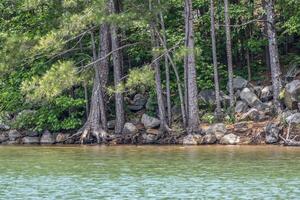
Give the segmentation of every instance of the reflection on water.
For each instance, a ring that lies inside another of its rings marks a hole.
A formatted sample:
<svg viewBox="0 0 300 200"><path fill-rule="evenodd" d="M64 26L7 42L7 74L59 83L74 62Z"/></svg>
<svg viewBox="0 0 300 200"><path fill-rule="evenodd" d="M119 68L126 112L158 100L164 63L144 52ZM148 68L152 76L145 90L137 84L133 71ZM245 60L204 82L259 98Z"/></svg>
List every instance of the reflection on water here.
<svg viewBox="0 0 300 200"><path fill-rule="evenodd" d="M141 199L184 199L189 198L204 199L300 199L300 148L293 148L265 146L202 146L192 147L170 146L116 146L112 147L100 146L64 146L42 147L0 146L0 199Z"/></svg>

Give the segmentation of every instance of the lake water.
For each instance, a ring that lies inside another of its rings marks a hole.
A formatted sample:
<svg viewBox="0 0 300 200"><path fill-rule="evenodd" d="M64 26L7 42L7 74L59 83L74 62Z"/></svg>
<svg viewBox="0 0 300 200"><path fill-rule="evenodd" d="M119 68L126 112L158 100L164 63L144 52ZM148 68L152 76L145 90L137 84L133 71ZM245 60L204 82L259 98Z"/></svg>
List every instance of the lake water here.
<svg viewBox="0 0 300 200"><path fill-rule="evenodd" d="M19 199L73 199L201 199L300 199L300 148L291 148L275 146L197 146L193 147L171 146L65 146L0 146L0 199L14 200Z"/></svg>

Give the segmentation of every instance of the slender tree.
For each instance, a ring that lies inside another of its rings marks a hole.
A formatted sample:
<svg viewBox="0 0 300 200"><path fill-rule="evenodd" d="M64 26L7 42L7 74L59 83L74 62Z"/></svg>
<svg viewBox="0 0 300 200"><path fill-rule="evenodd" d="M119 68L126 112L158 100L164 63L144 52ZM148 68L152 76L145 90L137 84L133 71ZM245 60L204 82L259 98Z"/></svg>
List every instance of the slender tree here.
<svg viewBox="0 0 300 200"><path fill-rule="evenodd" d="M230 21L228 5L228 0L224 0L224 10L225 20L226 38L226 50L227 54L228 72L228 76L229 82L228 80L229 86L228 84L229 88L230 103L230 107L233 108L234 104L234 99L233 80L233 73L232 54L232 49L231 38L230 25Z"/></svg>
<svg viewBox="0 0 300 200"><path fill-rule="evenodd" d="M195 46L194 41L193 16L192 4L192 0L185 0L185 30L186 36L185 36L187 52L186 55L185 68L186 74L185 78L186 86L186 93L185 95L187 99L187 114L188 118L187 125L187 132L190 134L197 133L199 130L199 118L198 97L198 93L196 79L196 71L195 54L194 50Z"/></svg>
<svg viewBox="0 0 300 200"><path fill-rule="evenodd" d="M267 28L269 47L270 62L272 81L274 102L277 109L280 109L280 104L279 100L280 92L282 87L281 76L281 71L280 67L279 58L278 48L276 32L275 27L275 21L274 4L274 0L266 0L265 8L267 17Z"/></svg>
<svg viewBox="0 0 300 200"><path fill-rule="evenodd" d="M212 49L213 62L214 70L214 82L215 86L216 102L217 107L216 110L217 118L219 118L221 113L221 109L220 92L219 86L218 67L217 58L216 45L216 41L215 26L214 7L214 0L210 0L210 9L211 27L211 31Z"/></svg>
<svg viewBox="0 0 300 200"><path fill-rule="evenodd" d="M116 89L115 96L115 111L116 117L115 132L116 134L120 134L122 133L125 121L124 104L124 98L122 92L118 91L118 87L120 86L122 77L122 60L121 51L119 50L120 44L118 36L118 29L116 25L117 24L112 23L110 26L111 38L111 44L113 61L114 77L114 84ZM111 14L113 14L117 13L116 5L116 1L114 0L110 0L110 8Z"/></svg>

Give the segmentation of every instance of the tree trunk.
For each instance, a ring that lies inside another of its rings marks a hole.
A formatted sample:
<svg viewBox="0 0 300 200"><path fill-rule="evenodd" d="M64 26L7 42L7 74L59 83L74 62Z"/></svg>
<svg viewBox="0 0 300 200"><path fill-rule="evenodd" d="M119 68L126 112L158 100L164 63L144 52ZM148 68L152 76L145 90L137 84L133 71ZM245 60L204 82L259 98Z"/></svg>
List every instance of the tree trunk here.
<svg viewBox="0 0 300 200"><path fill-rule="evenodd" d="M120 134L122 133L125 121L124 104L124 98L122 92L118 91L118 87L120 86L122 77L122 62L121 58L122 58L120 50L116 50L120 47L118 35L118 30L116 25L115 24L111 24L110 28L111 36L111 46L113 53L112 55L113 59L114 79L114 83L116 91L115 94L115 111L116 117L115 132L116 134ZM111 13L116 13L116 6L114 0L110 0L110 5Z"/></svg>
<svg viewBox="0 0 300 200"><path fill-rule="evenodd" d="M187 80L185 80L187 83L187 95L186 93L187 98L188 116L187 131L189 134L198 133L199 131L199 118L198 97L198 93L196 79L196 69L194 49L195 45L194 44L194 36L193 23L192 4L192 0L185 0L185 5L186 11L185 15L186 21L185 19L186 25L185 24L186 30L186 45L187 51L185 67L186 69L186 76Z"/></svg>
<svg viewBox="0 0 300 200"><path fill-rule="evenodd" d="M170 71L168 59L167 53L164 57L165 61L165 67L166 83L166 87L167 105L168 122L168 126L171 126L172 121L171 104L171 99L170 82ZM159 14L161 27L163 32L162 36L163 40L163 46L167 46L167 40L165 26L162 12L160 10ZM161 4L160 0L158 0L159 5Z"/></svg>
<svg viewBox="0 0 300 200"><path fill-rule="evenodd" d="M277 109L281 110L279 99L280 92L282 87L281 76L281 71L280 67L278 49L276 32L275 27L275 19L274 8L274 4L273 0L266 0L265 10L266 10L268 24L267 27L269 46L270 60L271 72L273 89L274 101L275 105Z"/></svg>
<svg viewBox="0 0 300 200"><path fill-rule="evenodd" d="M250 58L250 53L248 48L247 47L246 54L247 67L248 75L248 81L251 81L252 78L251 73Z"/></svg>
<svg viewBox="0 0 300 200"><path fill-rule="evenodd" d="M214 0L210 0L210 10L211 26L211 30L212 48L213 63L214 69L214 79L216 98L216 102L217 106L216 110L217 118L219 119L221 114L221 110L220 91L219 86L218 67L217 59L216 44L216 40L215 27L214 8Z"/></svg>
<svg viewBox="0 0 300 200"><path fill-rule="evenodd" d="M229 86L230 105L231 109L232 109L234 105L234 100L233 81L233 73L232 54L232 50L231 39L230 26L230 22L228 4L228 0L224 0L224 10L225 20L226 38L226 48L227 54L228 72L228 76L229 82L228 80Z"/></svg>
<svg viewBox="0 0 300 200"><path fill-rule="evenodd" d="M105 105L103 95L102 84L100 79L101 69L101 65L104 64L100 62L100 64L96 63L94 65L94 71L95 71L93 88L90 106L90 111L86 122L82 129L78 131L81 133L80 143L84 143L89 139L90 135L96 137L98 144L106 135L106 128L107 124L106 120ZM95 34L91 33L91 38L93 54L93 61L97 60L97 55L95 42L94 35Z"/></svg>

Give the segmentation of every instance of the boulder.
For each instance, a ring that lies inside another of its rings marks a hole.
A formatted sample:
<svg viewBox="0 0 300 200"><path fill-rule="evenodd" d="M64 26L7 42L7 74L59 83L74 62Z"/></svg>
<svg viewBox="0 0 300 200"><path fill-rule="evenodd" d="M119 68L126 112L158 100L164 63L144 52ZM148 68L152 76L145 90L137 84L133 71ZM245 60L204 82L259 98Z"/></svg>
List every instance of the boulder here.
<svg viewBox="0 0 300 200"><path fill-rule="evenodd" d="M137 111L142 110L147 102L147 98L141 94L136 94L134 97L134 98L131 105L128 106L128 108L132 111Z"/></svg>
<svg viewBox="0 0 300 200"><path fill-rule="evenodd" d="M0 124L0 131L7 131L11 128L7 125L5 124Z"/></svg>
<svg viewBox="0 0 300 200"><path fill-rule="evenodd" d="M260 98L262 102L267 102L272 100L273 98L273 90L272 86L266 86L262 89Z"/></svg>
<svg viewBox="0 0 300 200"><path fill-rule="evenodd" d="M70 136L70 134L58 133L55 140L56 143L63 143L67 141L67 140Z"/></svg>
<svg viewBox="0 0 300 200"><path fill-rule="evenodd" d="M43 144L53 144L55 143L55 139L53 134L52 134L48 131L46 130L42 135L41 140L40 138L40 143Z"/></svg>
<svg viewBox="0 0 300 200"><path fill-rule="evenodd" d="M263 104L259 99L255 93L253 92L248 88L244 88L241 92L240 94L240 98L244 101L247 102L248 105L252 107L259 108L257 109L261 109L263 108Z"/></svg>
<svg viewBox="0 0 300 200"><path fill-rule="evenodd" d="M264 119L265 117L265 115L261 112L260 112L255 108L251 108L248 112L243 114L240 119L240 121L248 120L255 121L259 121Z"/></svg>
<svg viewBox="0 0 300 200"><path fill-rule="evenodd" d="M260 98L262 93L262 89L264 89L260 86L254 86L253 89L255 94Z"/></svg>
<svg viewBox="0 0 300 200"><path fill-rule="evenodd" d="M284 102L287 107L291 110L298 109L298 104L300 101L300 80L294 80L286 85L285 88Z"/></svg>
<svg viewBox="0 0 300 200"><path fill-rule="evenodd" d="M212 134L221 133L226 134L227 130L225 124L221 123L216 123L218 124L214 124L210 126L209 127L206 131L206 134Z"/></svg>
<svg viewBox="0 0 300 200"><path fill-rule="evenodd" d="M204 136L203 137L201 141L201 144L213 144L217 142L217 138L215 134L207 134Z"/></svg>
<svg viewBox="0 0 300 200"><path fill-rule="evenodd" d="M239 143L240 141L240 140L239 136L236 135L231 133L231 134L226 135L221 138L220 143L220 144L229 145L234 145Z"/></svg>
<svg viewBox="0 0 300 200"><path fill-rule="evenodd" d="M201 144L202 140L202 136L200 135L196 135L190 134L186 136L183 138L183 145L194 145Z"/></svg>
<svg viewBox="0 0 300 200"><path fill-rule="evenodd" d="M16 130L11 130L8 132L8 136L10 141L14 141L22 137L21 133Z"/></svg>
<svg viewBox="0 0 300 200"><path fill-rule="evenodd" d="M142 143L145 144L152 144L156 142L156 135L144 133L142 135Z"/></svg>
<svg viewBox="0 0 300 200"><path fill-rule="evenodd" d="M286 120L287 123L290 124L291 127L290 127L292 131L290 132L300 134L300 113L296 113L294 114L293 114L287 117Z"/></svg>
<svg viewBox="0 0 300 200"><path fill-rule="evenodd" d="M115 120L111 120L107 122L107 127L108 129L113 130L115 127Z"/></svg>
<svg viewBox="0 0 300 200"><path fill-rule="evenodd" d="M248 104L246 102L242 101L237 101L235 108L235 112L238 113L245 113L248 109Z"/></svg>
<svg viewBox="0 0 300 200"><path fill-rule="evenodd" d="M269 123L266 127L265 134L266 132L266 143L269 144L277 143L279 139L279 135L281 131L281 130L278 126L278 125L273 123Z"/></svg>
<svg viewBox="0 0 300 200"><path fill-rule="evenodd" d="M40 142L40 138L38 137L31 137L25 136L27 137L22 138L21 143L24 144L39 144Z"/></svg>
<svg viewBox="0 0 300 200"><path fill-rule="evenodd" d="M244 89L246 86L247 88L248 83L249 82L245 79L239 76L238 76L234 78L233 79L233 89L236 93L236 91ZM227 85L227 89L229 92L229 82Z"/></svg>
<svg viewBox="0 0 300 200"><path fill-rule="evenodd" d="M250 130L252 127L251 123L247 122L238 122L240 123L235 123L234 126L234 132L240 133L244 133Z"/></svg>
<svg viewBox="0 0 300 200"><path fill-rule="evenodd" d="M9 139L8 135L5 133L0 133L0 143L8 141Z"/></svg>
<svg viewBox="0 0 300 200"><path fill-rule="evenodd" d="M133 135L138 133L138 130L136 126L132 123L126 122L128 123L125 123L123 130L123 134L133 134Z"/></svg>
<svg viewBox="0 0 300 200"><path fill-rule="evenodd" d="M160 120L154 117L152 117L146 114L143 114L141 121L145 127L146 129L159 127L160 124Z"/></svg>
<svg viewBox="0 0 300 200"><path fill-rule="evenodd" d="M177 121L178 120L182 117L181 108L181 107L176 105L174 106L173 106L171 110L172 118L173 121Z"/></svg>
<svg viewBox="0 0 300 200"><path fill-rule="evenodd" d="M198 94L198 98L201 104L206 105L216 106L216 95L215 90L203 90ZM230 97L226 95L221 91L220 92L220 101L222 106L224 107L228 106L230 101Z"/></svg>
<svg viewBox="0 0 300 200"><path fill-rule="evenodd" d="M34 131L29 131L29 130L25 132L24 135L30 137L39 137L40 135L38 132Z"/></svg>

